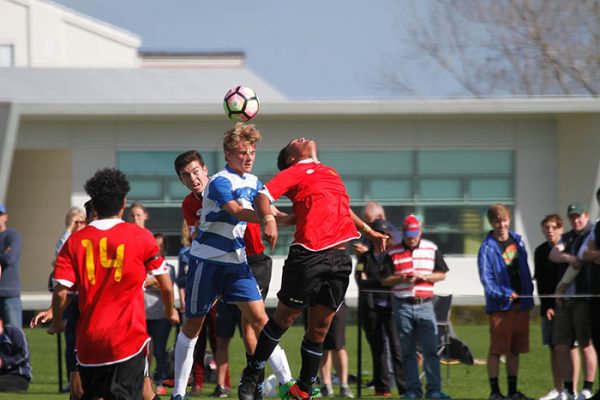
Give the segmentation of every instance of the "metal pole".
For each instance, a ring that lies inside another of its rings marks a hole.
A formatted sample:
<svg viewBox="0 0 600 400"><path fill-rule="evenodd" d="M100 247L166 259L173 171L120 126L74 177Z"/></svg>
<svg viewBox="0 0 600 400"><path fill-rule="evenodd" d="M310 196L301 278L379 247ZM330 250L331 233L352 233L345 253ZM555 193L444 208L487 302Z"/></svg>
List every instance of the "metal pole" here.
<svg viewBox="0 0 600 400"><path fill-rule="evenodd" d="M58 375L58 392L62 394L63 381L62 360L61 356L62 354L62 342L61 340L62 334L60 333L56 335L57 339L57 353Z"/></svg>
<svg viewBox="0 0 600 400"><path fill-rule="evenodd" d="M362 290L359 289L357 312L357 354L358 352L357 361L357 397L360 399L362 396L362 333L362 317L361 302L363 294Z"/></svg>

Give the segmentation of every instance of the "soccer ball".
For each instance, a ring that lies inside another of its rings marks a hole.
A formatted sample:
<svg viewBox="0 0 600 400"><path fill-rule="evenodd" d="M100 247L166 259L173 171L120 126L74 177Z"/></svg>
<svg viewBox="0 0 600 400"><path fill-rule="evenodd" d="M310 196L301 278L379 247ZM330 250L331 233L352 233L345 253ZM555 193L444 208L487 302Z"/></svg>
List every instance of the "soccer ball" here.
<svg viewBox="0 0 600 400"><path fill-rule="evenodd" d="M230 119L238 121L247 121L253 118L258 113L259 107L259 100L254 90L248 87L240 86L236 86L227 92L224 98L223 105L225 113Z"/></svg>

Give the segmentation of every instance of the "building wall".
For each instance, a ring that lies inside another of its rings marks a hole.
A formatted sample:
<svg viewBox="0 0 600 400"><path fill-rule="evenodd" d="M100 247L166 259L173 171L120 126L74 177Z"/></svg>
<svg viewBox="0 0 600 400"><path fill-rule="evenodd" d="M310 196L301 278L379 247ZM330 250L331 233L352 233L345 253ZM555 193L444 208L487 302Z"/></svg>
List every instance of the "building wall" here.
<svg viewBox="0 0 600 400"><path fill-rule="evenodd" d="M52 267L56 242L64 232L64 217L71 204L72 157L70 149L44 149L32 150L22 149L15 152L7 200L9 215L8 225L18 231L22 235L21 274L21 283L22 291L46 291L48 277Z"/></svg>
<svg viewBox="0 0 600 400"><path fill-rule="evenodd" d="M595 115L559 117L557 125L558 129L557 156L559 167L557 176L558 184L558 197L561 214L564 214L569 203L574 202L580 202L590 207L590 213L593 220L598 216L598 207L595 196L595 192L600 186L600 134L598 133L600 125L600 116Z"/></svg>
<svg viewBox="0 0 600 400"><path fill-rule="evenodd" d="M555 161L557 153L557 124L553 118L415 118L411 119L386 117L351 120L338 118L257 120L256 124L263 134L262 148L279 149L295 136L304 136L316 139L322 149L393 148L399 149L454 148L484 149L489 148L515 149L515 175L516 197L514 225L524 236L531 250L543 240L538 224L545 214L557 211L559 166ZM20 192L18 198L11 189L9 199L15 209L20 227L27 224L20 219L28 215L30 206L44 228L43 248L35 249L39 253L26 262L37 272L24 282L24 290L39 290L45 288L48 265L48 255L62 228L62 214L71 205L82 205L87 198L82 189L84 182L99 168L115 165L116 150L148 150L221 149L222 134L231 124L226 121L197 118L86 119L81 117L76 119L52 120L26 120L21 124L17 146L20 154L39 150L41 154L46 153L60 166L40 170L37 163L28 164L20 163L11 180L11 188L22 183L13 183L22 176L30 176L41 181L51 179L60 181L64 190L48 193L56 207L52 214L37 212L34 204L22 203L17 199L34 192ZM451 271L446 282L440 285L440 291L462 295L465 302L482 301L482 291L477 274L476 257L449 257ZM29 243L40 238L41 232L25 231L24 239ZM352 283L348 297L355 296L356 288ZM69 157L62 157L63 149L70 149ZM275 266L282 266L282 258L276 260Z"/></svg>
<svg viewBox="0 0 600 400"><path fill-rule="evenodd" d="M19 67L137 67L139 63L137 51L142 42L137 36L79 14L53 3L36 0L0 0L0 45L14 45L14 66Z"/></svg>

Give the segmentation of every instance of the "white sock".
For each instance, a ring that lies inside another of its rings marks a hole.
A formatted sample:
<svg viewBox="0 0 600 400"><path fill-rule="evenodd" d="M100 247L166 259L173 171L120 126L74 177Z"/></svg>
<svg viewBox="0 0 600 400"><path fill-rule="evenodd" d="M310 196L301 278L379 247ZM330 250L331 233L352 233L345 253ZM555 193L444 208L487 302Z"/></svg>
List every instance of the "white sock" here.
<svg viewBox="0 0 600 400"><path fill-rule="evenodd" d="M198 337L190 339L180 330L175 347L175 376L174 381L173 396L178 395L185 396L188 381L193 365L193 356L195 345Z"/></svg>
<svg viewBox="0 0 600 400"><path fill-rule="evenodd" d="M284 384L288 383L292 378L292 376L288 361L285 352L281 347L282 346L277 345L273 351L268 361L268 362L276 376L279 383Z"/></svg>

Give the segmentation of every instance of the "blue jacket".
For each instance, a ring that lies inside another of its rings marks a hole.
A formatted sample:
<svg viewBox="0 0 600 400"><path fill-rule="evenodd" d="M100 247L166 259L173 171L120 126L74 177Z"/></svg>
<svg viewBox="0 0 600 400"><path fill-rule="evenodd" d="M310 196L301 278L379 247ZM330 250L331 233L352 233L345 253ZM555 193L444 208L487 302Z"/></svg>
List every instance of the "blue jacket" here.
<svg viewBox="0 0 600 400"><path fill-rule="evenodd" d="M508 300L513 291L509 274L499 246L497 242L490 232L483 241L478 254L478 264L480 279L482 283L486 299L486 312L490 313L498 311L504 311L512 309L513 303ZM520 295L529 296L533 295L533 285L530 271L527 259L527 254L524 243L521 236L511 231L509 235L517 244L518 252L517 261L520 271L521 287L521 291ZM533 297L528 297L519 299L520 309L529 309L533 307Z"/></svg>

